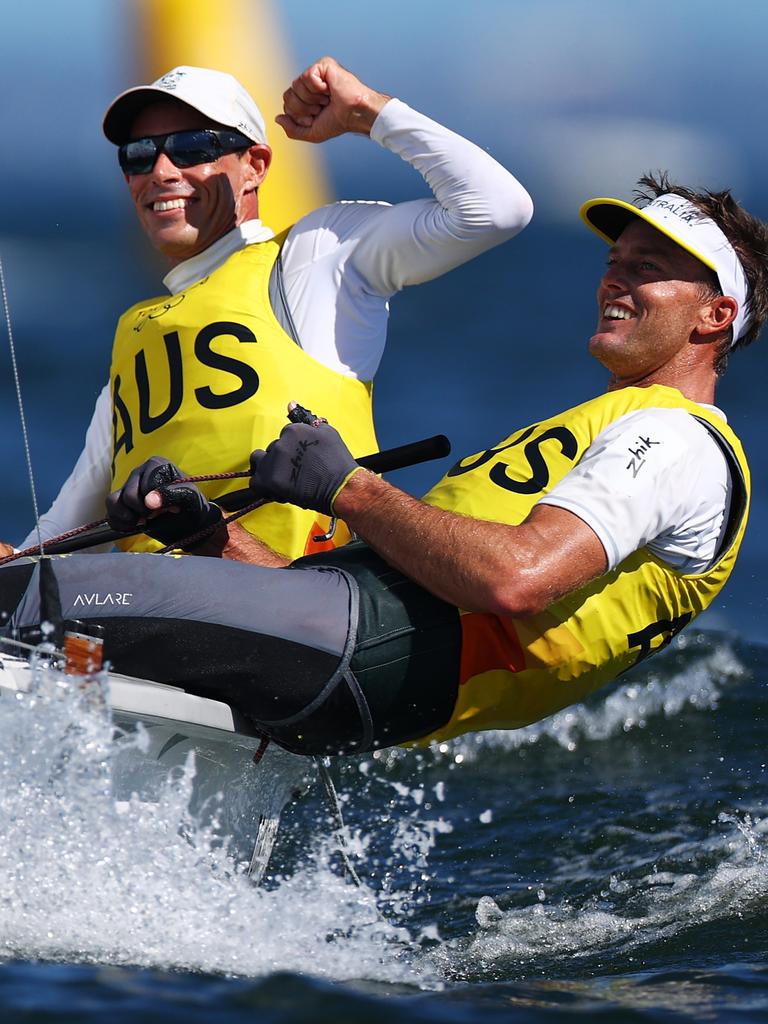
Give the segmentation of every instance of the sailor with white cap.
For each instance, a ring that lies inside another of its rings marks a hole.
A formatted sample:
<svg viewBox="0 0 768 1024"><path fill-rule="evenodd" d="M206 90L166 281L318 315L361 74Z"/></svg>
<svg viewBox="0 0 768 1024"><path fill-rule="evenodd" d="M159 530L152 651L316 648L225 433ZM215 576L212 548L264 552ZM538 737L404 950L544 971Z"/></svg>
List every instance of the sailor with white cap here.
<svg viewBox="0 0 768 1024"><path fill-rule="evenodd" d="M105 136L117 146L131 138L133 122L143 108L160 98L173 98L200 112L211 122L237 129L253 142L267 144L267 134L263 115L246 89L231 74L211 69L179 65L149 85L133 87L121 93L112 103L105 114L103 128Z"/></svg>
<svg viewBox="0 0 768 1024"><path fill-rule="evenodd" d="M330 57L309 66L287 89L278 123L291 139L319 142L347 132L366 135L413 166L427 182L434 196L394 206L373 202L333 203L306 216L278 237L261 219L259 187L271 166L265 121L252 97L230 73L180 65L150 84L123 91L107 109L103 131L114 145L140 222L150 241L172 264L163 282L171 295L137 304L120 320L114 343L110 384L99 397L82 456L40 526L45 538L102 515L105 496L149 456L160 450L195 473L240 470L250 448L266 445L284 422L287 402L293 400L335 420L351 447L361 455L376 449L371 407L372 381L383 353L391 296L407 285L431 280L518 233L533 213L529 195L516 179L483 150L387 95L370 88ZM291 557L311 550L328 524L309 513L272 505L243 519L245 527ZM342 526L335 540L350 538Z"/></svg>

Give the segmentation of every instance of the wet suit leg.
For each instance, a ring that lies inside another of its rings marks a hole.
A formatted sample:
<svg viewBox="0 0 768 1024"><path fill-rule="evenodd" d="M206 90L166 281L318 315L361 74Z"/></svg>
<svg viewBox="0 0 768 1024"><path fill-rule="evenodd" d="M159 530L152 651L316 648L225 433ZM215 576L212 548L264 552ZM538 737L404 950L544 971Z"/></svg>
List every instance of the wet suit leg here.
<svg viewBox="0 0 768 1024"><path fill-rule="evenodd" d="M426 736L450 720L458 694L461 647L460 617L457 609L432 595L389 565L363 542L353 542L341 548L300 559L292 563L291 570L311 570L321 566L341 569L357 582L359 598L357 633L350 667L366 699L372 718L374 747L385 747ZM333 728L328 709L319 709L318 718L326 718L328 731Z"/></svg>
<svg viewBox="0 0 768 1024"><path fill-rule="evenodd" d="M436 729L450 717L457 693L460 637L457 611L408 582L362 545L350 545L358 550L302 560L295 570L275 570L203 558L165 558L147 554L79 555L54 559L64 618L99 625L104 629L106 658L117 672L179 686L187 691L231 703L263 732L288 749L307 754L361 751L418 738ZM25 629L40 623L36 569L28 564L0 568L0 611L12 612L11 629Z"/></svg>

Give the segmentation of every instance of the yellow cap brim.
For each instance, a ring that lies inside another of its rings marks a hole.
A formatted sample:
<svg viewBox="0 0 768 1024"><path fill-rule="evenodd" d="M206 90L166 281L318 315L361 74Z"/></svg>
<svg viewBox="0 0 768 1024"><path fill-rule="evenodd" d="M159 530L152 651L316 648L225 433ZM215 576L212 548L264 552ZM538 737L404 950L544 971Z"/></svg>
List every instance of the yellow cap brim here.
<svg viewBox="0 0 768 1024"><path fill-rule="evenodd" d="M661 233L668 237L717 274L717 268L711 258L704 255L686 241L650 216L645 214L644 210L619 199L603 197L590 200L582 205L579 212L584 223L608 244L613 245L622 232L633 219L643 220Z"/></svg>

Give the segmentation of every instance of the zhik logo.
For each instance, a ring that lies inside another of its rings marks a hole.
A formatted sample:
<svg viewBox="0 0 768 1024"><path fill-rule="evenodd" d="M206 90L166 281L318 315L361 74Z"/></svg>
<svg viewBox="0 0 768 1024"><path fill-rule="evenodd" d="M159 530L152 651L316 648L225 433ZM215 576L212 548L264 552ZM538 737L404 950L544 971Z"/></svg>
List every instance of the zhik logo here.
<svg viewBox="0 0 768 1024"><path fill-rule="evenodd" d="M302 466L303 458L306 451L309 447L320 443L316 440L308 441L301 441L298 443L294 457L290 461L292 468L290 480L292 484L297 482Z"/></svg>

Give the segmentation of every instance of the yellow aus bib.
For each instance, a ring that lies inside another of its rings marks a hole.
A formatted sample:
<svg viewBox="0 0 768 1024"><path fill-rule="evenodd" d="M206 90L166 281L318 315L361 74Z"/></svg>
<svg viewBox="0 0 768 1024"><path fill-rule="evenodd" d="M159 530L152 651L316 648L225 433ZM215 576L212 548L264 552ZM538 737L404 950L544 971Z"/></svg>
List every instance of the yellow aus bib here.
<svg viewBox="0 0 768 1024"><path fill-rule="evenodd" d="M273 240L245 246L207 277L177 295L140 302L125 313L118 323L112 356L111 377L114 422L113 489L123 485L131 470L153 455L163 455L190 475L248 470L250 451L268 446L286 424L287 403L293 399L330 421L339 431L355 457L377 451L372 415L372 385L337 373L308 356L280 326L271 308L268 291L270 274L285 234ZM239 520L247 530L292 559L333 545L314 542L312 537L326 533L328 519L316 513L273 502ZM244 480L202 484L209 498L246 486ZM160 546L143 536L123 542L124 549L153 550ZM346 543L350 534L341 523L333 543Z"/></svg>
<svg viewBox="0 0 768 1024"><path fill-rule="evenodd" d="M467 731L525 726L583 698L663 646L710 603L723 586L733 567L746 525L750 488L748 466L739 440L719 416L683 397L676 389L654 386L612 392L513 434L493 448L460 461L424 498L427 503L477 518L516 525L524 521L534 506L579 460L597 435L618 417L640 408L682 408L707 425L729 461L734 490L726 537L715 565L704 573L685 576L653 556L646 548L635 552L611 572L551 605L541 614L523 619L462 612L462 658L459 695L451 722L423 742L446 739ZM628 461L643 458L643 438L627 455Z"/></svg>

